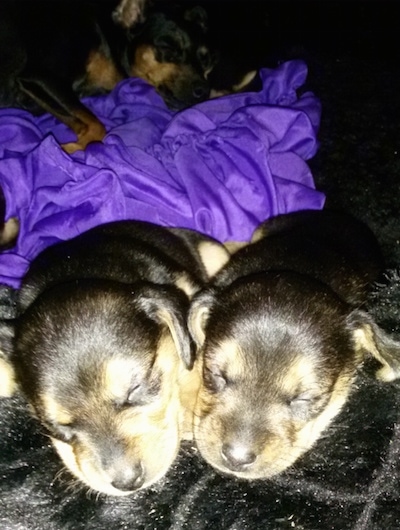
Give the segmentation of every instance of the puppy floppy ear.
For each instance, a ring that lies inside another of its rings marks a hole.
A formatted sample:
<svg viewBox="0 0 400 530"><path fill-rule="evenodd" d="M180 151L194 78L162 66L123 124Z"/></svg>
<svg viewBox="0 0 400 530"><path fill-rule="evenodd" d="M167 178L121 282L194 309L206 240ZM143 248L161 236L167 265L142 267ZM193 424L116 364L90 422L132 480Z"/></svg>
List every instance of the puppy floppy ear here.
<svg viewBox="0 0 400 530"><path fill-rule="evenodd" d="M400 342L393 338L375 323L373 319L369 314L362 311L356 310L351 313L348 318L348 324L353 334L356 352L360 357L360 361L369 356L373 357L383 366L376 373L376 377L382 381L389 382L394 380L400 377Z"/></svg>
<svg viewBox="0 0 400 530"><path fill-rule="evenodd" d="M17 387L15 373L14 369L10 360L13 346L13 340L15 332L15 326L14 321L1 321L0 324L0 397L11 397L15 392Z"/></svg>
<svg viewBox="0 0 400 530"><path fill-rule="evenodd" d="M214 289L207 289L196 294L192 300L188 318L188 322L189 330L198 348L200 348L204 343L206 335L205 330L212 306L214 305L216 298Z"/></svg>
<svg viewBox="0 0 400 530"><path fill-rule="evenodd" d="M145 16L146 4L151 2L148 0L120 0L120 1L115 9L112 14L112 18L115 23L120 25L125 28L130 28L136 24L143 22L145 20Z"/></svg>
<svg viewBox="0 0 400 530"><path fill-rule="evenodd" d="M189 307L189 301L186 295L179 289L173 286L162 285L152 285L148 284L142 287L140 295L140 303L142 308L148 316L159 324L168 327L179 355L187 368L190 369L193 367L195 355L195 349L188 330L187 323L187 318Z"/></svg>

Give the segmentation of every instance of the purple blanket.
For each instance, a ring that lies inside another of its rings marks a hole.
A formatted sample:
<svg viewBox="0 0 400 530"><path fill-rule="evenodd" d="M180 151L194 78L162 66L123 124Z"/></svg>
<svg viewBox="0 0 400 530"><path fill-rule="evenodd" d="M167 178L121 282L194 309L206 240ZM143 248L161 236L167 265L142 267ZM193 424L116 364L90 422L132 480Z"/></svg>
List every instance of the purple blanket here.
<svg viewBox="0 0 400 530"><path fill-rule="evenodd" d="M320 117L320 101L309 91L298 97L296 90L304 84L307 74L306 65L300 61L290 61L275 69L263 69L260 74L263 82L262 92L233 95L211 100L175 114L168 109L152 87L137 79L123 81L107 96L86 99L85 102L104 123L108 132L104 143L90 144L86 151L68 155L61 150L58 142L73 141L73 133L48 114L38 117L17 109L1 109L0 114L0 180L7 202L6 218L17 215L22 223L17 247L0 255L0 282L17 287L32 258L48 245L74 236L96 225L113 220L138 219L165 225L193 228L211 235L221 241L233 240L242 241L248 240L257 224L270 216L308 208L319 209L323 207L324 195L315 190L312 176L306 161L314 155L318 146L316 138Z"/></svg>

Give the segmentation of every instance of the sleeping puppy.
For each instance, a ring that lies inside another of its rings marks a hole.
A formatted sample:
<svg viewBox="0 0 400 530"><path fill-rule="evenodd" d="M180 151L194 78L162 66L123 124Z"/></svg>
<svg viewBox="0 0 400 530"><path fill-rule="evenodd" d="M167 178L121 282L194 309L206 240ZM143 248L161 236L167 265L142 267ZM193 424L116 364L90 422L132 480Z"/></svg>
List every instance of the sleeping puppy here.
<svg viewBox="0 0 400 530"><path fill-rule="evenodd" d="M91 230L69 241L60 243L42 252L33 262L23 281L17 303L17 318L13 325L3 321L1 333L1 350L9 353L18 383L67 468L82 482L94 490L112 495L125 495L152 484L165 474L176 456L183 430L179 388L179 380L193 365L193 345L187 329L187 314L190 298L228 257L224 247L213 240L189 230L169 229L143 222L127 221L107 224Z"/></svg>
<svg viewBox="0 0 400 530"><path fill-rule="evenodd" d="M200 452L207 462L222 472L246 479L267 478L285 470L312 446L341 409L348 396L358 368L367 356L374 358L382 365L376 376L385 381L390 381L400 376L400 345L387 336L360 307L365 299L369 284L377 278L383 264L377 243L367 227L347 215L325 211L306 211L278 217L262 225L254 234L253 243L237 251L225 267L216 275L211 286L194 296L189 317L190 329L201 351L200 362L203 376L194 414L194 435Z"/></svg>

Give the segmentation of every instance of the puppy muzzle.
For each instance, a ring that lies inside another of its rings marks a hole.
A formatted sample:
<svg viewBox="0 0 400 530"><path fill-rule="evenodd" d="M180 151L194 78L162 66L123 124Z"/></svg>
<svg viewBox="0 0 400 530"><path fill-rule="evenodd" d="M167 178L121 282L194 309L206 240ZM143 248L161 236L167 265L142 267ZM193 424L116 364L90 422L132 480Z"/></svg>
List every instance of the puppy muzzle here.
<svg viewBox="0 0 400 530"><path fill-rule="evenodd" d="M248 470L255 463L257 456L255 452L248 446L239 442L223 443L221 450L221 458L224 465L230 470L236 472L240 472Z"/></svg>
<svg viewBox="0 0 400 530"><path fill-rule="evenodd" d="M120 465L114 466L110 469L105 468L107 474L110 478L112 487L122 492L130 492L138 489L142 487L145 481L145 471L141 462L138 462L133 465L128 466L124 465Z"/></svg>

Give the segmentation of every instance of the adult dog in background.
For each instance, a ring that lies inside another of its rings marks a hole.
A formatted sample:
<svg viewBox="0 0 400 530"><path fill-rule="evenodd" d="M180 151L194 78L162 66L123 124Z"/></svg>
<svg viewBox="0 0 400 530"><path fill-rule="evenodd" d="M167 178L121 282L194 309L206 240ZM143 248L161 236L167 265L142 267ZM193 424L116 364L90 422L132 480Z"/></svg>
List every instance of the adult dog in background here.
<svg viewBox="0 0 400 530"><path fill-rule="evenodd" d="M35 113L48 111L77 133L77 141L62 145L64 150L70 153L86 147L90 142L103 140L106 132L104 126L80 100L82 97L110 92L123 78L140 77L152 84L172 108L179 109L201 101L210 95L206 75L210 68L211 56L206 44L207 18L203 8L174 6L167 2L148 7L143 0L123 0L116 6L112 0L104 2L85 0L79 2L43 0L32 2L28 0L4 0L0 6L0 107L19 107Z"/></svg>
<svg viewBox="0 0 400 530"><path fill-rule="evenodd" d="M267 478L283 471L290 466L313 445L341 409L347 398L359 367L367 357L375 358L381 367L377 374L382 380L390 381L400 376L400 345L385 334L361 308L371 284L378 278L383 265L379 247L373 235L365 225L348 215L327 211L306 211L277 217L263 224L255 233L251 244L237 251L205 290L194 296L189 319L191 331L201 351L199 361L203 375L194 415L194 435L201 454L209 463L222 472L246 479Z"/></svg>
<svg viewBox="0 0 400 530"><path fill-rule="evenodd" d="M179 382L189 376L194 358L194 347L187 328L187 315L190 299L229 257L220 243L193 231L165 228L145 222L128 221L111 223L93 229L70 241L60 243L43 251L31 264L18 295L16 320L2 322L0 333L2 360L0 367L4 378L10 379L14 369L16 381L65 464L77 479L94 490L113 495L125 495L154 483L165 474L175 458L186 427L185 405L181 400ZM7 391L13 383L8 380Z"/></svg>

